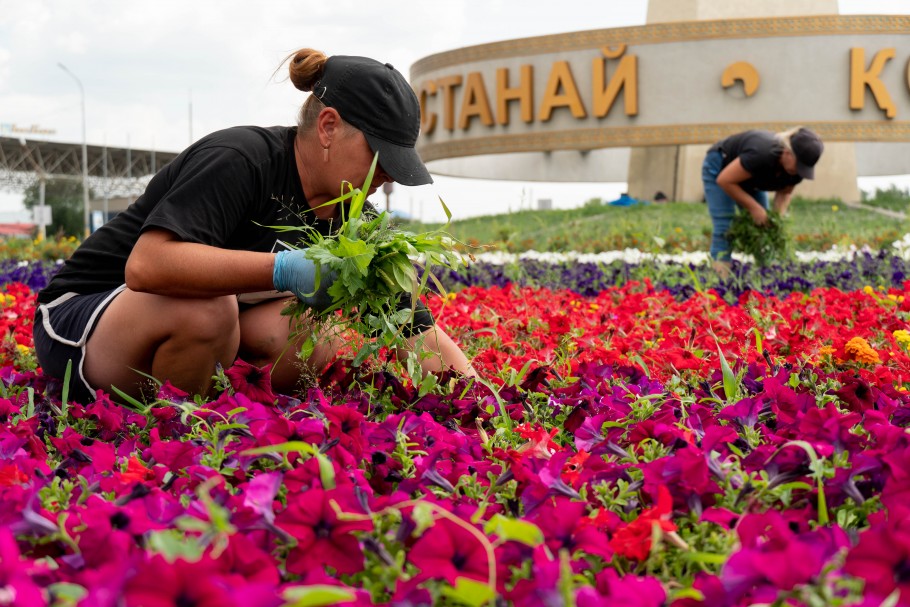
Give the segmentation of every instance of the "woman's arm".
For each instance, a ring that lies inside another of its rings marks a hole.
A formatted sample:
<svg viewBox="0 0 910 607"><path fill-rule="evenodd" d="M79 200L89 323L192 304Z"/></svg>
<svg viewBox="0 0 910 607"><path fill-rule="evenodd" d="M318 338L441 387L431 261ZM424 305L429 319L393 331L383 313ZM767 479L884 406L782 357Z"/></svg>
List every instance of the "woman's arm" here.
<svg viewBox="0 0 910 607"><path fill-rule="evenodd" d="M777 191L773 201L772 208L777 212L782 215L786 214L791 201L792 193L795 187L791 185Z"/></svg>
<svg viewBox="0 0 910 607"><path fill-rule="evenodd" d="M182 241L172 232L162 229L151 229L141 235L129 256L125 271L127 287L131 290L175 297L212 297L273 289L273 271L275 254L269 253L228 250L201 244Z"/></svg>
<svg viewBox="0 0 910 607"><path fill-rule="evenodd" d="M741 207L749 213L756 224L763 225L767 222L767 213L763 206L745 191L740 184L753 176L742 165L740 159L736 158L725 167L718 175L716 179L717 184Z"/></svg>

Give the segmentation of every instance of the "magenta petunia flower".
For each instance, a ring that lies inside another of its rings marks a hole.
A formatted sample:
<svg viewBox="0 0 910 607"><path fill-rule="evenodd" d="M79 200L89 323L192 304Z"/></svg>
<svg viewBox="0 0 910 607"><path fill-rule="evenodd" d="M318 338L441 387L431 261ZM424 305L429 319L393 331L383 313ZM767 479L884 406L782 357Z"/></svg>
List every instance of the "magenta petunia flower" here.
<svg viewBox="0 0 910 607"><path fill-rule="evenodd" d="M237 605L228 586L219 574L213 562L205 557L198 562L177 561L171 564L160 555L154 555L139 563L134 573L124 585L122 603L125 607L183 607L189 605L196 607L229 607Z"/></svg>
<svg viewBox="0 0 910 607"><path fill-rule="evenodd" d="M736 527L742 546L740 550L732 555L724 566L720 577L726 589L732 597L737 599L751 592L756 592L769 587L775 590L791 590L798 585L810 583L832 557L848 543L846 533L836 526L803 533L795 533L784 516L774 510L759 514L750 514L743 517Z"/></svg>
<svg viewBox="0 0 910 607"><path fill-rule="evenodd" d="M302 575L313 569L328 566L343 574L356 573L364 568L364 555L360 542L353 532L369 530L373 525L367 520L341 520L332 507L333 500L342 511L361 514L363 510L356 506L352 485L327 491L315 488L288 497L288 507L277 516L276 525L297 539L297 544L287 556L287 571Z"/></svg>
<svg viewBox="0 0 910 607"><path fill-rule="evenodd" d="M666 599L666 592L660 582L655 578L647 576L641 577L630 575L621 576L613 569L607 568L596 576L596 588L585 587L579 591L576 602L579 607L598 607L602 605L621 605L625 607L662 607Z"/></svg>
<svg viewBox="0 0 910 607"><path fill-rule="evenodd" d="M438 519L414 544L408 555L409 561L421 571L414 579L443 579L454 585L457 577L465 577L486 582L489 575L489 564L487 554L479 539L466 529L447 519Z"/></svg>
<svg viewBox="0 0 910 607"><path fill-rule="evenodd" d="M505 593L505 597L509 599L515 607L547 607L553 605L560 605L564 604L560 580L562 574L560 560L556 558L542 545L532 550L530 557L531 565L531 574L529 578L519 579L512 590Z"/></svg>
<svg viewBox="0 0 910 607"><path fill-rule="evenodd" d="M329 422L328 431L329 439L337 439L340 446L345 449L356 458L361 458L363 451L363 446L361 434L361 427L364 422L364 416L355 409L345 406L334 406L324 408L324 413Z"/></svg>
<svg viewBox="0 0 910 607"><path fill-rule="evenodd" d="M0 526L0 604L27 607L43 607L47 602L38 584L33 581L31 574L41 572L41 567L30 560L22 558L16 541L12 533L7 529Z"/></svg>
<svg viewBox="0 0 910 607"><path fill-rule="evenodd" d="M848 409L855 412L861 412L874 407L877 395L879 391L861 378L856 376L842 378L843 383L841 388L832 392L837 396L846 404Z"/></svg>
<svg viewBox="0 0 910 607"><path fill-rule="evenodd" d="M845 572L865 580L865 593L883 599L899 588L901 597L910 597L910 521L899 524L887 522L872 527L860 533L858 544L848 553L844 567Z"/></svg>
<svg viewBox="0 0 910 607"><path fill-rule="evenodd" d="M264 404L273 404L277 398L272 389L270 370L270 364L260 368L246 362L238 358L230 368L226 370L225 374L230 381L233 388L236 392L244 395L253 401Z"/></svg>
<svg viewBox="0 0 910 607"><path fill-rule="evenodd" d="M546 501L537 508L529 520L537 525L544 534L546 544L553 554L558 554L560 550L567 549L571 555L580 550L589 555L597 555L608 561L614 552L610 547L607 535L596 528L592 520L586 514L587 506L585 502L574 502L562 496Z"/></svg>

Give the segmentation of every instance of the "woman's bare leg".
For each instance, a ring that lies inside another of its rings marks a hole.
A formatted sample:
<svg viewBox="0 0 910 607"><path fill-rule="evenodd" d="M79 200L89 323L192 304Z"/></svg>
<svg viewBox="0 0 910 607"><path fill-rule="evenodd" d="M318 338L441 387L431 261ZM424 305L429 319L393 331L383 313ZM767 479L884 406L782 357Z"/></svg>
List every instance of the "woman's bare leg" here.
<svg viewBox="0 0 910 607"><path fill-rule="evenodd" d="M287 301L273 301L260 304L243 311L240 316L241 340L239 358L260 367L272 364L271 378L273 389L276 393L291 394L299 387L301 376L319 374L335 356L341 344L339 337L327 334L321 337L314 352L306 362L300 360L298 354L313 325L305 319L297 319L296 324L292 324L291 317L280 315Z"/></svg>
<svg viewBox="0 0 910 607"><path fill-rule="evenodd" d="M236 356L240 340L240 329L236 296L228 296L206 299L176 298L137 292L127 289L116 297L104 312L87 344L84 366L85 377L93 387L109 390L112 385L135 397L139 397L149 381L137 372L148 374L161 381L168 380L177 387L192 394L208 395L217 363L229 368Z"/></svg>

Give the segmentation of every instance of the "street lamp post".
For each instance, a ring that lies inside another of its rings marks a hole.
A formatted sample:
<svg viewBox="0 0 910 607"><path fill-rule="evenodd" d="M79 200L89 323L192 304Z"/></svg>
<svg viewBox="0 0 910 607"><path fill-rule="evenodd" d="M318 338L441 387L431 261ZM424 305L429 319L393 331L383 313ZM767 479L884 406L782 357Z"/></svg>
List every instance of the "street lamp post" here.
<svg viewBox="0 0 910 607"><path fill-rule="evenodd" d="M84 88L80 79L73 74L64 64L58 62L58 66L65 72L74 79L80 89L81 105L82 129L82 171L83 193L84 236L88 237L90 233L89 189L88 184L88 170L87 153L86 130L85 97Z"/></svg>

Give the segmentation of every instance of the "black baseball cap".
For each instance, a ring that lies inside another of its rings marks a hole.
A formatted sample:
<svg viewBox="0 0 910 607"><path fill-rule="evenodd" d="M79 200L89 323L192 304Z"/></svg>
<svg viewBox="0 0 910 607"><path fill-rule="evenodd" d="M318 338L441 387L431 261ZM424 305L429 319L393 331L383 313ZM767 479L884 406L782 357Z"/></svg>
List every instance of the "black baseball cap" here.
<svg viewBox="0 0 910 607"><path fill-rule="evenodd" d="M362 131L372 150L378 154L378 161L383 170L398 183L411 186L428 184L434 182L415 149L420 125L420 109L417 96L403 75L390 64L365 57L336 55L326 60L322 78L314 87L313 92L326 106L336 109L344 120Z"/></svg>
<svg viewBox="0 0 910 607"><path fill-rule="evenodd" d="M790 137L790 144L797 162L797 174L806 179L814 179L814 167L823 152L824 146L819 136L809 129L804 128L800 128Z"/></svg>

